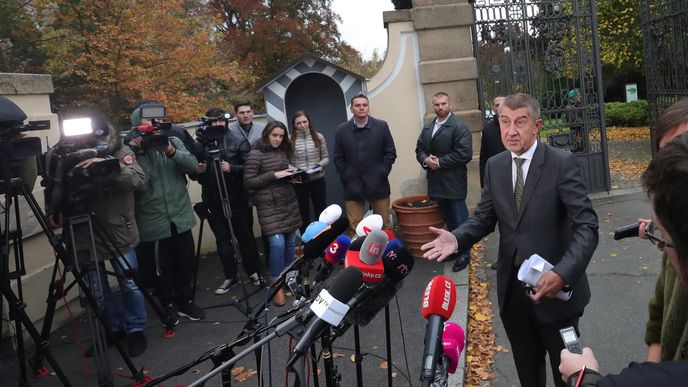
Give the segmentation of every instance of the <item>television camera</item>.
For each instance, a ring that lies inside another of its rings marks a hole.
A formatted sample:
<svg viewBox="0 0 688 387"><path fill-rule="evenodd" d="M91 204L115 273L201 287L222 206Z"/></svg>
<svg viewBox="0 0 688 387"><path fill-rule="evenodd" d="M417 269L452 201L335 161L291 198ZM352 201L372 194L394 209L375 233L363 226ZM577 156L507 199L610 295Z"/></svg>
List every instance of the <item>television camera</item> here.
<svg viewBox="0 0 688 387"><path fill-rule="evenodd" d="M137 153L143 153L150 151L164 152L169 143L169 135L166 133L171 129L172 123L163 121L166 109L164 105L152 103L140 106L140 118L148 121L151 123L141 124L135 127L124 136L124 143Z"/></svg>
<svg viewBox="0 0 688 387"><path fill-rule="evenodd" d="M64 119L61 126L62 130L60 142L45 154L46 175L42 183L46 190L46 203L48 207L68 213L84 210L90 203L90 199L96 196L92 194L96 186L116 180L120 174L119 160L112 158L108 158L109 143L99 138L107 134L107 124L95 114L93 118L88 116ZM76 167L80 162L96 157L105 159L91 164L87 168Z"/></svg>

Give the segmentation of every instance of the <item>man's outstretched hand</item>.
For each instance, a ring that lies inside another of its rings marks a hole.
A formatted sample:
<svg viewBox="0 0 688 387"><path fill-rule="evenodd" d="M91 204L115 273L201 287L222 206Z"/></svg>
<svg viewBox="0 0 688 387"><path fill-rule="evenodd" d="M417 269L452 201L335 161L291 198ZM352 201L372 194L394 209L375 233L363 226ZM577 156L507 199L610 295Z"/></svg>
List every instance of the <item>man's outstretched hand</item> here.
<svg viewBox="0 0 688 387"><path fill-rule="evenodd" d="M439 262L443 261L444 259L455 252L458 246L458 243L455 236L446 230L433 227L429 227L430 231L437 235L436 239L421 246L421 248L424 252L423 257L430 260L436 260Z"/></svg>

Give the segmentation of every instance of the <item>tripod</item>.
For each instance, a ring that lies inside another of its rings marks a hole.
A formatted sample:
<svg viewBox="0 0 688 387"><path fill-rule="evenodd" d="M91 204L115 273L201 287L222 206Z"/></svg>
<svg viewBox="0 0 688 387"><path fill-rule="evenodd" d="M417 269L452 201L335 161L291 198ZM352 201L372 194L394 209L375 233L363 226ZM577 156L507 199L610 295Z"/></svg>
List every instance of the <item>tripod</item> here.
<svg viewBox="0 0 688 387"><path fill-rule="evenodd" d="M220 148L216 145L207 151L209 160L208 167L212 173L212 182L218 191L216 193L219 200L222 211L223 225L228 232L235 259L235 263L238 272L240 266L243 267L243 258L232 222L232 213L226 179L221 168ZM238 300L207 307L204 309L210 309L228 306L233 306L242 313L245 317L249 317L252 313L252 309L249 303L249 297L260 291L257 290L249 294L243 281L239 281L242 292L242 297ZM194 297L197 284L198 270L204 223L210 214L209 209L198 202L194 207L194 209L201 221L199 229L198 244L196 255L193 285L193 291Z"/></svg>
<svg viewBox="0 0 688 387"><path fill-rule="evenodd" d="M97 254L95 250L95 241L97 237L100 243L105 241L113 257L122 257L121 253L112 239L92 213L85 210L73 212L76 214L69 217L65 226L69 234L72 251L68 255L60 236L54 234L32 195L30 205L35 211L43 229L56 252L56 260L54 265L43 326L41 334L41 338L46 341L49 336L57 302L63 294L69 291L73 286L78 285L80 292L82 305L87 306L89 326L93 340L93 345L97 371L98 385L104 387L112 386L112 375L109 358L107 351L107 335L112 335L112 331L104 317L101 305L102 293L101 284L101 268L97 261ZM87 231L86 239L89 243L88 250L90 256L94 258L95 264L89 263L80 263L75 238L76 234L74 228L82 224ZM142 371L137 370L121 343L115 340L114 344L135 380L141 382L147 378ZM56 280L59 262L63 263L65 270L70 272L75 279L65 287L63 278ZM39 346L30 362L35 370L42 369L41 360L46 352ZM162 316L161 310L148 293L142 292L158 315ZM127 261L116 259L112 263L119 265L123 272L128 267L129 272L133 272ZM139 288L142 289L135 275L134 280Z"/></svg>
<svg viewBox="0 0 688 387"><path fill-rule="evenodd" d="M21 276L26 274L24 263L22 240L23 236L21 226L18 199L19 191L25 197L33 210L32 201L33 197L24 186L24 180L20 178L4 179L2 185L5 195L4 209L5 213L2 234L2 240L0 240L0 286L3 298L8 302L10 319L15 322L15 328L17 351L17 357L19 365L19 386L29 386L27 374L23 332L24 327L34 342L37 349L42 351L61 382L65 386L72 386L48 348L48 342L42 338L25 311L26 305L23 301L23 294ZM12 205L15 207L15 219L16 227L15 231L10 231L10 217ZM9 271L10 242L13 246L14 260L14 271ZM12 289L10 280L16 280L17 294ZM0 301L0 315L2 315L2 305ZM5 159L2 165L8 167ZM40 212L33 211L38 217Z"/></svg>

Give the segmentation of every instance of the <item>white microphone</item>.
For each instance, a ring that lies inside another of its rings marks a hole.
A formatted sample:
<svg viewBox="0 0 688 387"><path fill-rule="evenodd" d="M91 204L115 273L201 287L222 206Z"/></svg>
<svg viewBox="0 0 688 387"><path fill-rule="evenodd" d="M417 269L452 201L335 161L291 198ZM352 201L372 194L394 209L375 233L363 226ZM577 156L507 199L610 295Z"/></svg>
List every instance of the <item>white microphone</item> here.
<svg viewBox="0 0 688 387"><path fill-rule="evenodd" d="M356 228L356 232L358 236L364 236L368 234L374 230L381 230L383 226L383 220L381 215L377 214L373 214L366 217L360 221Z"/></svg>
<svg viewBox="0 0 688 387"><path fill-rule="evenodd" d="M336 204L332 204L322 211L320 215L318 220L327 224L332 224L341 217L342 213L342 208Z"/></svg>

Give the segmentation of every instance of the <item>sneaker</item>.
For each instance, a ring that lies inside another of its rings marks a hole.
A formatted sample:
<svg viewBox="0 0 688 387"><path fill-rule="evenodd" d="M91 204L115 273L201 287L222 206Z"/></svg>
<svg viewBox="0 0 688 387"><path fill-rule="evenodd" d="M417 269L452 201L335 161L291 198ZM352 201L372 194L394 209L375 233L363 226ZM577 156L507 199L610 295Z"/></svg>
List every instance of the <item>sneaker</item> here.
<svg viewBox="0 0 688 387"><path fill-rule="evenodd" d="M142 331L138 331L130 333L128 343L128 352L131 357L136 357L144 353L147 347L147 339Z"/></svg>
<svg viewBox="0 0 688 387"><path fill-rule="evenodd" d="M172 304L170 304L165 307L164 315L164 319L162 322L163 327L169 330L173 330L174 327L179 324L178 313L177 308Z"/></svg>
<svg viewBox="0 0 688 387"><path fill-rule="evenodd" d="M238 284L238 280L234 278L230 278L232 279L225 279L223 283L214 291L215 295L222 295L227 293L232 288Z"/></svg>
<svg viewBox="0 0 688 387"><path fill-rule="evenodd" d="M257 273L253 273L253 274L249 276L249 278L255 286L262 288L266 287L267 285L266 281Z"/></svg>
<svg viewBox="0 0 688 387"><path fill-rule="evenodd" d="M205 312L191 301L188 302L188 303L180 307L178 313L179 316L185 317L193 321L197 321L200 320L205 319Z"/></svg>

